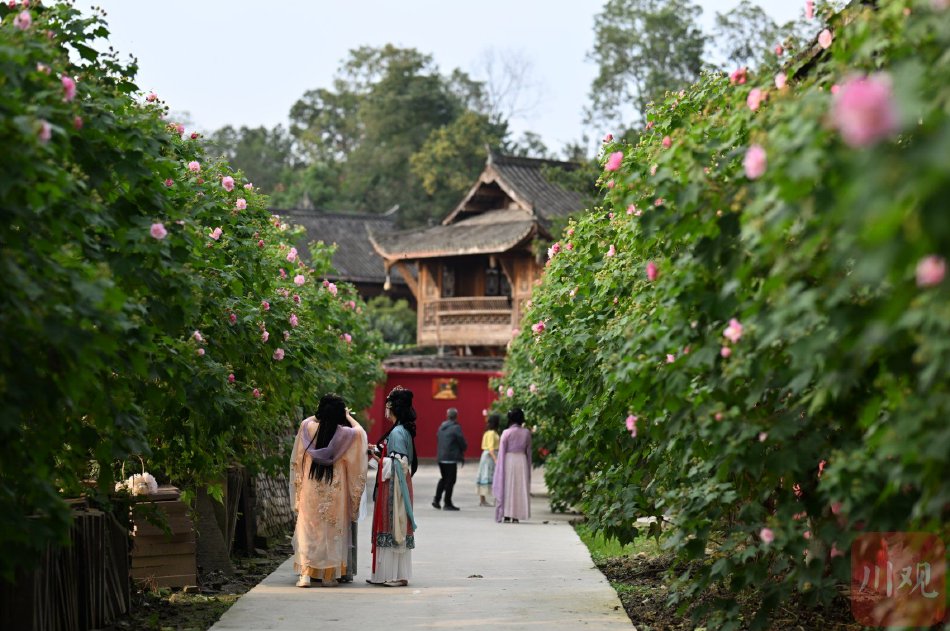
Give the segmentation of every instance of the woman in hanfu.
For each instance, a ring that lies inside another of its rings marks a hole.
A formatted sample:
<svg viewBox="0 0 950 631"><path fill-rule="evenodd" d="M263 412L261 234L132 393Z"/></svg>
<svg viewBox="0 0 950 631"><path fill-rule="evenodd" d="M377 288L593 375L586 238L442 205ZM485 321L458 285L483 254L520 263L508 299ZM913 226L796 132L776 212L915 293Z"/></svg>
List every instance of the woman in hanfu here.
<svg viewBox="0 0 950 631"><path fill-rule="evenodd" d="M492 490L497 502L496 515L496 522L516 522L530 518L530 486L532 459L531 432L523 426L525 420L523 410L516 408L508 412L509 427L502 433L496 467L494 472Z"/></svg>
<svg viewBox="0 0 950 631"><path fill-rule="evenodd" d="M299 575L297 587L310 587L312 577L326 587L334 586L341 582L350 582L355 571L355 541L353 524L357 521L362 493L366 482L367 460L367 440L365 432L349 414L342 398L334 394L326 394L320 401L316 414L302 421L294 443L290 469L290 496L297 518L293 539L295 573Z"/></svg>
<svg viewBox="0 0 950 631"><path fill-rule="evenodd" d="M419 466L414 444L416 430L416 413L412 406L413 392L398 385L386 398L385 416L394 422L394 426L382 437L377 445L380 449L376 483L376 497L373 522L372 541L372 552L373 556L372 577L366 581L374 585L395 586L406 586L411 578L411 551L415 547L414 532L416 528L413 513L413 496L412 477Z"/></svg>

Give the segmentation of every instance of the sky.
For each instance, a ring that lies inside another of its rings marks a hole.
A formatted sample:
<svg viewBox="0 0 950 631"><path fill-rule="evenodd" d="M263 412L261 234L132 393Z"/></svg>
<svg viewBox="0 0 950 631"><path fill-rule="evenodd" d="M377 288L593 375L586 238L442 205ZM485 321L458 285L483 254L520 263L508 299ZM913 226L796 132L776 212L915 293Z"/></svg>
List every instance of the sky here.
<svg viewBox="0 0 950 631"><path fill-rule="evenodd" d="M356 4L333 0L292 0L275 4L248 0L96 0L76 3L85 10L94 4L105 9L111 33L110 44L124 55L132 53L139 61L138 86L146 91L154 91L178 114L187 113L188 126L207 132L228 124L236 126L287 125L290 108L307 90L330 86L337 67L349 50L363 45L380 46L389 43L431 54L443 73L458 67L480 80L479 70L488 50L527 61L535 89L526 101L533 106L527 114L510 120L513 132L535 131L554 152L585 134L598 139L605 130L584 129L583 111L596 66L585 58L593 43L593 21L605 0L362 0ZM779 23L794 19L804 4L795 0L759 0L759 5ZM716 12L726 12L739 0L697 0L703 10L702 29L710 31Z"/></svg>

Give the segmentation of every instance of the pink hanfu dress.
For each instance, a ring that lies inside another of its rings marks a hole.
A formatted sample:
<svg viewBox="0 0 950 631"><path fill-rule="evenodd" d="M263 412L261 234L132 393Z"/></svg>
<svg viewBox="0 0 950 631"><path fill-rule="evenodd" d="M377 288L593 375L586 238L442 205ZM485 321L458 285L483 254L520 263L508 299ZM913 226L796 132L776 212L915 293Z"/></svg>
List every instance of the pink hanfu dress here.
<svg viewBox="0 0 950 631"><path fill-rule="evenodd" d="M290 467L290 496L297 518L293 539L295 573L326 582L330 582L355 573L356 568L348 567L351 547L357 544L352 539L351 524L357 521L362 493L366 482L367 460L367 440L365 432L354 419L348 416L350 427L338 427L328 446L322 449L306 448L319 429L315 417L309 417L302 422L295 440ZM315 458L319 464L333 465L333 479L331 483L309 478L310 464Z"/></svg>

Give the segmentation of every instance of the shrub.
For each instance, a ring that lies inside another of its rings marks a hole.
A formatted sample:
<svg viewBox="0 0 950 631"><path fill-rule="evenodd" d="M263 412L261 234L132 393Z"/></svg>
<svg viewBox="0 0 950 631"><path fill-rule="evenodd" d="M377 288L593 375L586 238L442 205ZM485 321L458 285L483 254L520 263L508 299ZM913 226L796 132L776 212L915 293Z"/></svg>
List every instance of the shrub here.
<svg viewBox="0 0 950 631"><path fill-rule="evenodd" d="M324 391L337 390L357 409L367 406L380 371L381 339L366 325L353 288L320 283L329 268L330 250L315 246L309 265L290 255L293 230L266 212L264 197L226 164L208 162L199 137L164 119L167 110L153 95L136 99L135 66L120 63L116 52L99 53L92 40L109 36L101 16L84 17L68 4L11 6L0 5L0 168L0 250L0 365L0 540L7 552L0 563L0 574L9 579L17 567L27 565L50 543L66 541L70 517L63 495L111 492L120 461L135 453L148 456L148 469L187 488L216 482L231 462L260 463L295 417Z"/></svg>
<svg viewBox="0 0 950 631"><path fill-rule="evenodd" d="M833 41L826 52L817 47L784 68L789 84L779 90L769 69L741 84L715 73L655 106L637 145L608 142L603 149L605 202L567 229L525 317L540 333L525 324L507 359L505 384L538 425L539 440L556 444L547 482L556 496L579 500L593 530L626 542L638 535L633 519L653 515L671 532L664 544L685 560L703 560L673 582L670 599L675 605L717 583L736 592L756 588L763 604L748 625L763 629L773 608L797 591L810 603L828 602L848 576L848 546L856 530L929 530L948 535L950 424L950 289L943 277L950 233L946 202L950 187L950 80L948 12L941 4L897 0L828 16ZM737 601L719 602L709 625L738 628ZM532 394L529 383L547 384Z"/></svg>

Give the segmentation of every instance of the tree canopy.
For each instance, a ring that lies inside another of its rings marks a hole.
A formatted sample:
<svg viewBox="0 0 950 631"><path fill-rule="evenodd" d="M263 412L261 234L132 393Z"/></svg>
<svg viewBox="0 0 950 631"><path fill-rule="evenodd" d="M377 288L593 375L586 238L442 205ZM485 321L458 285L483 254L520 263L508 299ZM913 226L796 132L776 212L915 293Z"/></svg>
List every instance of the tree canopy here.
<svg viewBox="0 0 950 631"><path fill-rule="evenodd" d="M591 85L588 121L617 122L619 131L646 110L648 104L668 91L675 90L696 80L703 66L703 53L706 37L696 23L703 10L689 0L608 0L594 22L595 45L588 58L598 65L598 73Z"/></svg>
<svg viewBox="0 0 950 631"><path fill-rule="evenodd" d="M382 213L398 205L401 225L408 227L437 222L459 201L484 164L487 146L517 155L553 158L540 136L527 130L517 140L510 134L509 119L533 108L539 88L530 77L530 61L520 54L488 51L481 63L482 82L457 68L444 73L430 54L389 44L379 47L365 46L353 49L340 63L331 84L309 90L290 108L290 128L223 128L209 135L213 150L247 171L277 207L311 206L329 210ZM800 23L779 27L754 1L744 0L728 12L717 14L714 30L705 34L698 23L703 11L693 0L606 0L594 23L595 44L588 57L598 65L586 113L587 122L629 137L650 103L697 80L704 68L756 67L776 60L775 45L781 42L789 50L799 41ZM586 138L563 149L571 160L589 159Z"/></svg>
<svg viewBox="0 0 950 631"><path fill-rule="evenodd" d="M265 191L279 190L288 170L292 168L294 159L293 146L293 139L283 127L278 125L272 129L262 126L251 128L243 126L237 129L229 125L214 131L207 139L209 153L218 154L236 169L253 173L255 187Z"/></svg>
<svg viewBox="0 0 950 631"><path fill-rule="evenodd" d="M398 205L400 222L405 226L422 225L439 220L457 203L485 163L486 147L502 148L509 135L498 98L460 69L442 74L431 55L389 44L381 47L363 47L352 50L340 65L331 86L308 90L290 109L290 131L226 127L211 134L212 148L249 171L273 197L276 206L313 205L331 210L380 213ZM523 138L533 148L540 146L536 138Z"/></svg>
<svg viewBox="0 0 950 631"><path fill-rule="evenodd" d="M588 122L600 124L624 135L643 119L650 103L663 99L666 93L678 91L698 80L703 69L725 69L730 71L740 67L757 68L776 59L776 44L782 44L782 52L797 49L807 29L805 21L793 22L780 26L758 5L751 0L743 0L730 11L716 14L713 32L704 34L698 23L703 11L693 0L607 0L594 22L595 43L587 58L597 64L598 72L591 85L586 118Z"/></svg>
<svg viewBox="0 0 950 631"><path fill-rule="evenodd" d="M782 31L761 7L749 0L742 0L737 6L725 13L717 13L713 35L715 46L726 62L732 67L757 67L762 64L769 53L780 40Z"/></svg>

